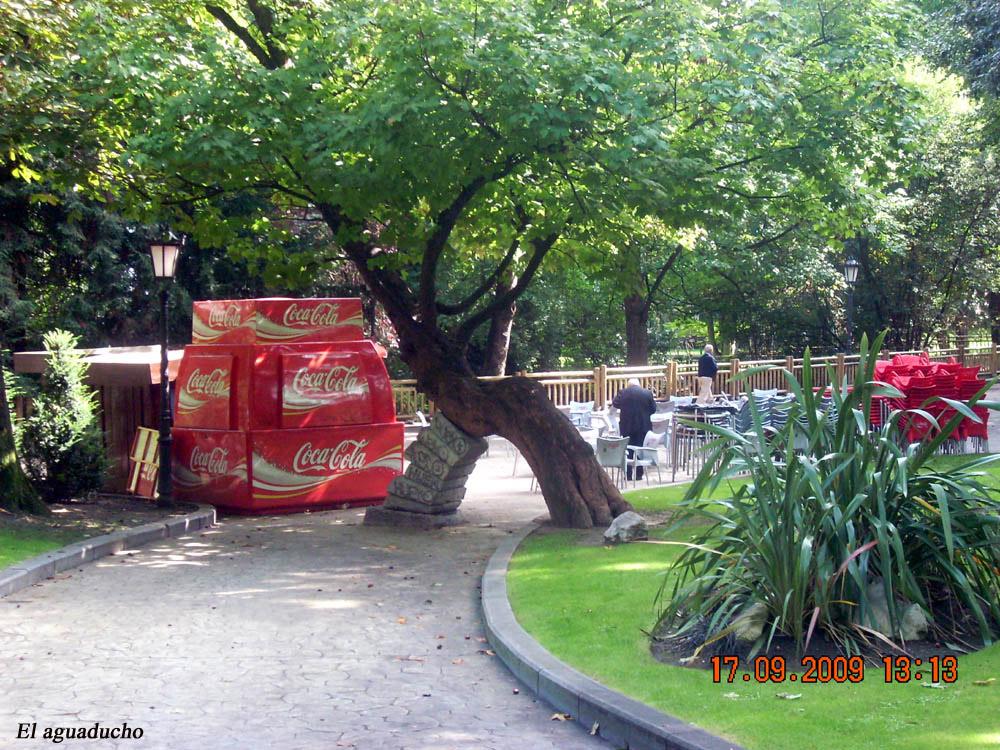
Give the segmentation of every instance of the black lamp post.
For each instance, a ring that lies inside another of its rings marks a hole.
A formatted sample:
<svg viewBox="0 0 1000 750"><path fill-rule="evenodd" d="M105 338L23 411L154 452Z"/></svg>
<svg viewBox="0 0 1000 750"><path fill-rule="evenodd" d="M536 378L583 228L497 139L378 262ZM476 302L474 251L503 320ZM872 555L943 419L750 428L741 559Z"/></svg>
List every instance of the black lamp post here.
<svg viewBox="0 0 1000 750"><path fill-rule="evenodd" d="M853 348L853 315L854 301L853 299L854 289L857 282L860 265L858 261L853 257L849 257L846 262L844 268L844 275L847 286L846 317L846 335L849 348Z"/></svg>
<svg viewBox="0 0 1000 750"><path fill-rule="evenodd" d="M174 506L172 487L171 454L171 439L172 418L169 385L168 338L168 308L169 284L174 278L178 258L184 243L184 236L179 237L168 232L164 237L150 245L150 253L153 263L154 275L161 280L161 300L160 333L161 357L160 386L161 411L159 430L160 465L159 469L157 506L169 508Z"/></svg>

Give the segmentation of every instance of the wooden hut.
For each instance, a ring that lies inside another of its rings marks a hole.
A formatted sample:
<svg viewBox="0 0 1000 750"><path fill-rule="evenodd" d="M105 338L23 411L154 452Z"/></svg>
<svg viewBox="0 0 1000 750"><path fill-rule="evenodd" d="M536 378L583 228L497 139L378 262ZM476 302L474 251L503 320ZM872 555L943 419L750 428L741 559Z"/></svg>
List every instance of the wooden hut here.
<svg viewBox="0 0 1000 750"><path fill-rule="evenodd" d="M87 382L96 390L105 449L109 460L109 470L105 488L110 491L124 492L128 475L128 456L136 428L141 427L157 428L159 424L160 402L160 363L161 355L159 346L115 347L77 350L89 366ZM16 373L40 374L45 371L48 354L44 350L14 353L14 369ZM175 380L184 349L168 350L170 382Z"/></svg>

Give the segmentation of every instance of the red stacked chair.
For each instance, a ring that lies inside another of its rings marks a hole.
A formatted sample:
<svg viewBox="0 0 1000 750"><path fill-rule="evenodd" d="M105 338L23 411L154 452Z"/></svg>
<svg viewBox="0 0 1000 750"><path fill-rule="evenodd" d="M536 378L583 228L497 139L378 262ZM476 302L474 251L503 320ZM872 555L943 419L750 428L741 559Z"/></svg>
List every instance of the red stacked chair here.
<svg viewBox="0 0 1000 750"><path fill-rule="evenodd" d="M971 446L974 452L988 452L988 427L989 409L979 406L974 406L973 411L981 421L977 423L970 419L963 419L960 428L962 438L971 441ZM984 386L984 381L977 379L979 367L961 368L956 383L959 400L968 401Z"/></svg>
<svg viewBox="0 0 1000 750"><path fill-rule="evenodd" d="M934 404L924 405L927 400L937 395L933 378L911 377L906 384L903 402L903 408L910 410L915 409L922 409L933 415ZM933 425L926 418L915 414L909 414L906 428L907 442L911 443L920 441L933 431Z"/></svg>
<svg viewBox="0 0 1000 750"><path fill-rule="evenodd" d="M935 395L943 398L960 399L961 395L957 383L957 375L953 372L947 372L943 366L938 368L938 372L930 377L934 383ZM928 405L927 409L936 419L941 428L958 413L955 409L942 401L938 401L932 404ZM945 443L951 444L945 448L945 452L955 453L962 452L962 448L965 438L960 424Z"/></svg>

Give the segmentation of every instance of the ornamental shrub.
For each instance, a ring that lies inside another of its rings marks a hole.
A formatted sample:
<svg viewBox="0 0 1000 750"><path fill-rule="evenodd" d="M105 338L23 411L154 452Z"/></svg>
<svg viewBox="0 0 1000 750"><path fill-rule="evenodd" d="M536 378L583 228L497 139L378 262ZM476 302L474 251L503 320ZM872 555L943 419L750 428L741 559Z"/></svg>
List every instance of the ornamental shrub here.
<svg viewBox="0 0 1000 750"><path fill-rule="evenodd" d="M20 456L26 471L43 498L49 502L56 502L80 496L101 486L107 467L97 415L95 395L84 382L88 366L74 350L79 339L68 331L54 330L44 335L43 340L48 356L47 368L33 397L32 413L21 422L18 432Z"/></svg>
<svg viewBox="0 0 1000 750"><path fill-rule="evenodd" d="M697 651L735 637L751 642L751 654L767 648L777 632L792 638L801 654L820 630L850 654L903 640L905 612L918 605L942 641L960 643L969 635L990 644L1000 631L1000 500L982 480L984 466L1000 456L930 460L965 418L978 421L971 404L996 408L998 404L979 401L990 382L968 403L943 398L947 409L893 411L880 429L871 430L868 421L873 396L902 397L894 388L874 381L874 365L884 334L871 345L863 338L855 388L842 383L834 388L831 408L812 389L809 353L804 357L802 385L786 370L788 388L796 398L783 429L768 431L754 407L752 430L745 434L714 426L703 426L717 436L705 465L686 496L678 523L701 527L675 564L658 597L661 607L656 635L688 644ZM904 438L906 421L916 415L935 426L933 436L909 446ZM701 500L727 478L749 475L749 481L724 502ZM937 421L931 412L952 415ZM747 634L750 619L756 626Z"/></svg>

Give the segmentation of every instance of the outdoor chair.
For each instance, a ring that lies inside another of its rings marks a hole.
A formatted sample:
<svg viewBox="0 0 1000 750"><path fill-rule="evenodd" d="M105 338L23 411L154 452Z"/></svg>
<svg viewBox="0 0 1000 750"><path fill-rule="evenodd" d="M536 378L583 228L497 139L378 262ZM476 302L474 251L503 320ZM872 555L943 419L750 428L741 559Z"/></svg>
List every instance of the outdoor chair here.
<svg viewBox="0 0 1000 750"><path fill-rule="evenodd" d="M670 450L672 475L671 481L675 480L679 468L693 475L697 473L704 461L704 443L703 438L705 431L684 423L680 420L675 420L670 440Z"/></svg>
<svg viewBox="0 0 1000 750"><path fill-rule="evenodd" d="M624 487L626 471L628 437L608 438L597 437L595 452L599 465L606 469L617 487Z"/></svg>
<svg viewBox="0 0 1000 750"><path fill-rule="evenodd" d="M657 433L649 430L644 439L643 446L628 446L628 450L632 451L632 455L628 462L634 488L637 481L637 468L643 468L647 486L649 483L649 470L654 467L657 469L658 483L662 483L662 476L660 472L659 453L659 448L667 437L667 433Z"/></svg>
<svg viewBox="0 0 1000 750"><path fill-rule="evenodd" d="M592 419L594 402L579 402L571 401L569 405L569 417L571 422L579 428L590 428Z"/></svg>

